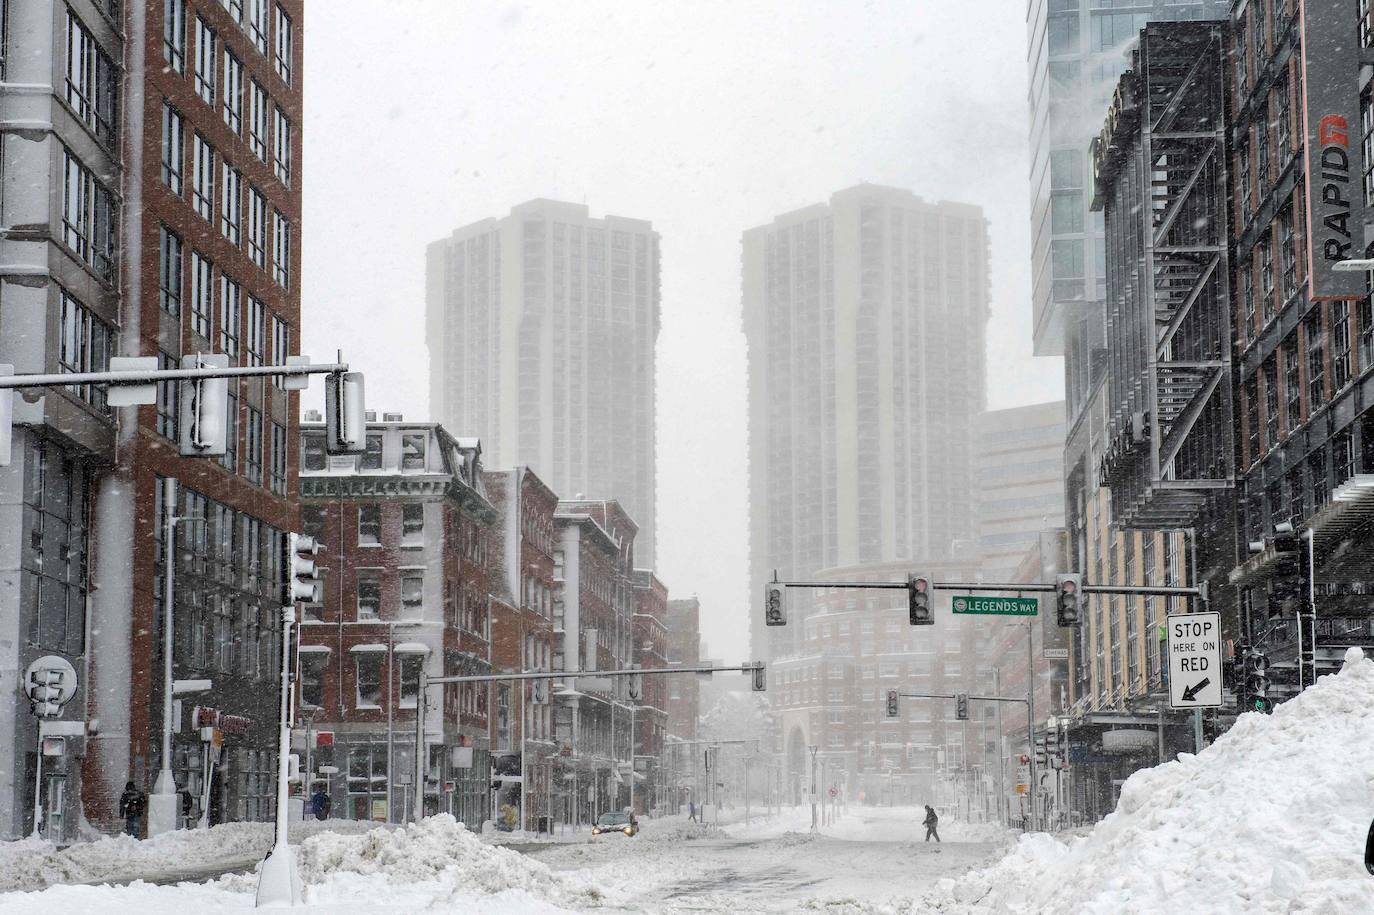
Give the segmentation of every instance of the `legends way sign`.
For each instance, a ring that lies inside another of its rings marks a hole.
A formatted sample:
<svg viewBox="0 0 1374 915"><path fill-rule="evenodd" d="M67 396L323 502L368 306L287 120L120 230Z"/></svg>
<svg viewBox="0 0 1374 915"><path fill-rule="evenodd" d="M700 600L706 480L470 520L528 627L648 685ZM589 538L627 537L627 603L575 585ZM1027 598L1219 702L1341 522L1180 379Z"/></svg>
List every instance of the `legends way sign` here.
<svg viewBox="0 0 1374 915"><path fill-rule="evenodd" d="M1192 708L1219 707L1222 703L1222 669L1219 612L1202 612L1167 616L1170 704L1171 708Z"/></svg>

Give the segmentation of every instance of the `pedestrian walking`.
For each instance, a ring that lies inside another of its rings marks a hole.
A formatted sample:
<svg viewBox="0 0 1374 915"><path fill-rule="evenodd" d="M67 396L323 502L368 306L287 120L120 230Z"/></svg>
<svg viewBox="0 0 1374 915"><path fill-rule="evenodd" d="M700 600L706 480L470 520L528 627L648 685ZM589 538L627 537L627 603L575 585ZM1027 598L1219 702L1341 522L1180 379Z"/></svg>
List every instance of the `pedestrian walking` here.
<svg viewBox="0 0 1374 915"><path fill-rule="evenodd" d="M928 842L933 835L938 844L941 841L937 831L938 821L938 816L931 806L925 805L926 815L923 824L926 828L926 836L925 841Z"/></svg>
<svg viewBox="0 0 1374 915"><path fill-rule="evenodd" d="M697 815L696 807L693 801L689 801L689 822L699 822Z"/></svg>
<svg viewBox="0 0 1374 915"><path fill-rule="evenodd" d="M136 838L140 837L143 817L146 810L146 796L136 788L134 781L128 781L119 801L119 816L125 820L125 833Z"/></svg>
<svg viewBox="0 0 1374 915"><path fill-rule="evenodd" d="M329 815L331 806L331 798L324 788L321 787L316 789L311 798L311 807L316 819L322 821L327 819Z"/></svg>

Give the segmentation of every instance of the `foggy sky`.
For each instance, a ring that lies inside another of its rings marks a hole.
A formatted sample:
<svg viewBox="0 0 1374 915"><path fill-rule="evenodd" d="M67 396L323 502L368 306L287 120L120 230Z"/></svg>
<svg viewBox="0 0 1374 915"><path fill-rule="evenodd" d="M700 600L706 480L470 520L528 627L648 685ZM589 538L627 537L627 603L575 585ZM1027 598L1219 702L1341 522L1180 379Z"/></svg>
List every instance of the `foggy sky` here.
<svg viewBox="0 0 1374 915"><path fill-rule="evenodd" d="M904 3L709 2L508 4L445 0L330 0L310 4L305 27L303 352L322 360L340 349L355 369L366 371L368 407L427 419L427 357L423 338L425 245L453 229L537 196L587 203L594 217L612 214L651 220L662 237L662 325L658 353L659 573L673 596L700 595L703 635L712 656L744 661L747 613L759 611L748 587L745 346L739 319L740 233L861 181L906 187L927 198L979 203L991 222L993 316L988 329L989 407L1000 408L1062 397L1062 360L1031 358L1025 9L1022 0L910 0ZM315 383L303 405L321 408L323 390Z"/></svg>

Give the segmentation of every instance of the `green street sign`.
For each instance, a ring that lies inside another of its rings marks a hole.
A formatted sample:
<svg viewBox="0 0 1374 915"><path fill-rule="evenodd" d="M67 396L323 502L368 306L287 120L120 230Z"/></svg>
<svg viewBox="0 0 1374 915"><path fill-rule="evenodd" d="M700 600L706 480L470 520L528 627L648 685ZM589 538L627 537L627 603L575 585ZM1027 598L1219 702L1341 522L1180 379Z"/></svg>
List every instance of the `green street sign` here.
<svg viewBox="0 0 1374 915"><path fill-rule="evenodd" d="M1010 616L1036 616L1038 611L1038 598L1032 597L954 596L952 600L953 613L958 614L1006 615Z"/></svg>

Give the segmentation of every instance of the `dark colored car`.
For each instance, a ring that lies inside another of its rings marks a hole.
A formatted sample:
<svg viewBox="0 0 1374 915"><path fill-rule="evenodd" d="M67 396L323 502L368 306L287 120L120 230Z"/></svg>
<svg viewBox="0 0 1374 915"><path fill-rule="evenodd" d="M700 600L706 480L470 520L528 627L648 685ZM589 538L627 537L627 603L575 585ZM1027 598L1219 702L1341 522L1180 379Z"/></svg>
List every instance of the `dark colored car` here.
<svg viewBox="0 0 1374 915"><path fill-rule="evenodd" d="M614 833L635 836L639 830L638 823L631 813L624 812L609 812L601 815L592 829L592 836Z"/></svg>

